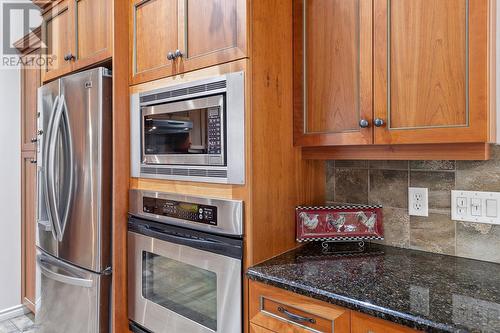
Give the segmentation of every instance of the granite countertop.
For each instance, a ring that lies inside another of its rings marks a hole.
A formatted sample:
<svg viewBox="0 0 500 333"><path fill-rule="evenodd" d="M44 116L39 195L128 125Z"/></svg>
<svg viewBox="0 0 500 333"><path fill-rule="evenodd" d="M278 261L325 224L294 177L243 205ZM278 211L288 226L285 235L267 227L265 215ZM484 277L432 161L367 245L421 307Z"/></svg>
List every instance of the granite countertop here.
<svg viewBox="0 0 500 333"><path fill-rule="evenodd" d="M320 244L311 243L271 259L248 270L247 276L251 279L334 304L427 332L500 332L500 265L491 263L406 249L402 249L375 244L367 244L362 251L351 244L337 244L325 251Z"/></svg>

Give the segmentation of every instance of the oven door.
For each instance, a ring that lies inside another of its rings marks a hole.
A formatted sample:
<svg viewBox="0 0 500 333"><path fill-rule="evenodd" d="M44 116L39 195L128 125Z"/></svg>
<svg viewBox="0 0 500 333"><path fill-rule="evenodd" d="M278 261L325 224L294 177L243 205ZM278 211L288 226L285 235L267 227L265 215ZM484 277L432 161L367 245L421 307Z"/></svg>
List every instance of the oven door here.
<svg viewBox="0 0 500 333"><path fill-rule="evenodd" d="M141 107L142 121L142 163L148 165L203 165L222 166L226 165L225 157L224 110L224 94L207 97Z"/></svg>
<svg viewBox="0 0 500 333"><path fill-rule="evenodd" d="M225 245L199 236L190 236L179 232L180 228L167 226L172 231L158 230L153 227L140 226L137 230L128 232L129 288L129 318L143 327L156 333L214 333L236 333L242 331L241 284L242 274L241 259L230 257L222 254ZM228 245L228 252L234 251L234 246ZM219 253L210 252L211 248Z"/></svg>

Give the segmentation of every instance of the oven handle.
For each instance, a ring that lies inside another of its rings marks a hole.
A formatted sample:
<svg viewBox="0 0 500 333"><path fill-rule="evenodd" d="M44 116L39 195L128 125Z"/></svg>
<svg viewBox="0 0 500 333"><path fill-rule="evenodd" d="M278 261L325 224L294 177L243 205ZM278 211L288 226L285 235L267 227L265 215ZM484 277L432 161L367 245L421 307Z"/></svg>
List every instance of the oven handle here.
<svg viewBox="0 0 500 333"><path fill-rule="evenodd" d="M166 230L160 230L150 226L138 225L137 228L139 232L145 235L165 241L187 246L197 249L204 250L212 250L217 249L223 252L226 252L230 257L231 249L238 248L236 246L215 240L187 237L176 233L172 233Z"/></svg>

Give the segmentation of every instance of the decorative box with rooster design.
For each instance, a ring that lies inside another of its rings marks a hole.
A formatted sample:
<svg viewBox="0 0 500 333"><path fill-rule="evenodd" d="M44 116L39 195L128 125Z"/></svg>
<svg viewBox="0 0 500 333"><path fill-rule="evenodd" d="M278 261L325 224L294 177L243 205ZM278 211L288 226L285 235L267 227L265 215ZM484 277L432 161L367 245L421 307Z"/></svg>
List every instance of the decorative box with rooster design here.
<svg viewBox="0 0 500 333"><path fill-rule="evenodd" d="M349 205L318 206L297 206L296 211L297 241L301 242L308 241L353 241L376 240L383 240L382 206L378 205Z"/></svg>

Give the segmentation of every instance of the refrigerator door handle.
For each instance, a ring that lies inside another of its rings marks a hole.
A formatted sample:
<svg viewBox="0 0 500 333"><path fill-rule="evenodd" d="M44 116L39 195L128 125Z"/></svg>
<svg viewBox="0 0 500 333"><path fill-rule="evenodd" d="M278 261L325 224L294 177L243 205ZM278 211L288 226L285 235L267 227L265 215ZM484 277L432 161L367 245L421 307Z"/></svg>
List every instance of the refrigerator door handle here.
<svg viewBox="0 0 500 333"><path fill-rule="evenodd" d="M87 288L93 288L93 282L94 281L78 277L61 274L54 271L50 269L50 265L53 266L57 266L57 263L49 263L40 256L38 255L37 260L41 273L50 279L66 284Z"/></svg>
<svg viewBox="0 0 500 333"><path fill-rule="evenodd" d="M69 118L68 110L66 102L64 95L62 95L60 102L62 106L62 118L64 122L64 126L66 133L66 144L69 164L68 177L68 193L65 207L63 216L61 221L60 230L61 231L60 238L60 242L62 240L68 219L69 214L73 201L74 179L75 166L73 146L72 133Z"/></svg>
<svg viewBox="0 0 500 333"><path fill-rule="evenodd" d="M52 215L56 229L57 240L61 242L63 239L65 229L72 203L74 183L74 157L71 127L70 127L68 111L64 95L61 95L59 101L59 105L55 113L53 126L49 146L48 166L49 176L48 182L49 186L49 192L51 199L51 209L54 208ZM65 201L65 206L61 217L57 201L56 200L55 165L56 158L55 154L56 150L58 134L66 141L63 145L66 149L65 153L69 162L68 179L64 179L68 186L68 192ZM64 125L63 132L61 132L61 125Z"/></svg>
<svg viewBox="0 0 500 333"><path fill-rule="evenodd" d="M45 200L47 204L47 212L51 227L51 231L54 239L57 240L58 238L53 212L54 207L52 203L52 199L50 195L49 185L49 181L50 177L48 164L49 160L50 147L51 137L53 133L54 129L54 121L56 110L59 104L59 96L56 96L52 109L52 110L44 140L43 151L43 165L44 187L43 189L44 193Z"/></svg>

